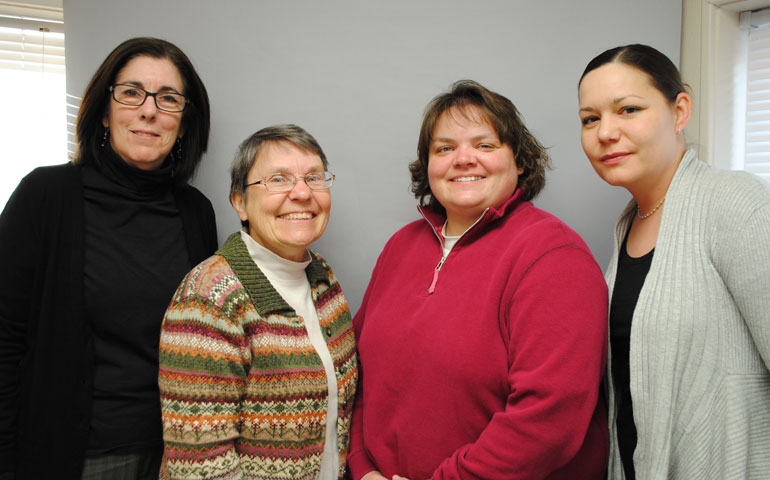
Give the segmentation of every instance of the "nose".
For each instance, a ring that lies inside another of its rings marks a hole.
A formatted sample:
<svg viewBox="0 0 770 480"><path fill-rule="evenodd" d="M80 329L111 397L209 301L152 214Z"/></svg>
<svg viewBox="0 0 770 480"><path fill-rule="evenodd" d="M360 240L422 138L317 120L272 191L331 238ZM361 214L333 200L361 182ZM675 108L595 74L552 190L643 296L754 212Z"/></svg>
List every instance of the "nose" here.
<svg viewBox="0 0 770 480"><path fill-rule="evenodd" d="M475 165L477 161L474 150L468 146L458 146L455 151L455 154L453 158L453 166L458 167L464 167L471 166Z"/></svg>
<svg viewBox="0 0 770 480"><path fill-rule="evenodd" d="M608 143L613 142L618 140L619 136L619 129L617 124L615 120L606 116L600 120L597 131L597 135L598 139L601 143Z"/></svg>
<svg viewBox="0 0 770 480"><path fill-rule="evenodd" d="M157 107L154 96L147 95L143 104L139 106L139 111L140 115L144 118L154 118L157 114Z"/></svg>
<svg viewBox="0 0 770 480"><path fill-rule="evenodd" d="M300 202L304 202L310 199L312 192L308 185L304 180L304 178L298 178L294 186L290 192L289 190L289 198L296 201Z"/></svg>

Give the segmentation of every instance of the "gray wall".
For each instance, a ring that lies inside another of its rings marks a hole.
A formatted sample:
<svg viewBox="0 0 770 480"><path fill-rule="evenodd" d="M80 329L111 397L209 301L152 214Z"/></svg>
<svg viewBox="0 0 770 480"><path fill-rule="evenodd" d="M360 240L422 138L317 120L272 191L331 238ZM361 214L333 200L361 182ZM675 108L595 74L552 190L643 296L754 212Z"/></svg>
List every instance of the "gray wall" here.
<svg viewBox="0 0 770 480"><path fill-rule="evenodd" d="M678 62L681 24L681 2L669 0L545 0L537 1L399 0L379 1L345 0L223 1L183 0L108 2L101 0L64 0L68 94L79 97L96 68L114 46L128 37L145 35L162 37L178 45L189 55L207 86L212 106L211 144L194 183L212 200L217 214L221 242L240 225L228 201L228 168L237 145L249 134L270 124L289 122L305 127L322 144L336 177L331 220L323 238L313 246L332 263L355 313L359 306L373 266L384 243L395 230L418 217L409 188L408 163L414 159L422 111L429 100L457 79L470 78L510 98L521 111L528 126L550 150L554 164L546 189L534 203L564 219L584 237L603 267L611 254L611 226L629 197L625 191L607 186L596 176L581 150L575 85L587 61L607 47L636 42L652 44Z"/></svg>

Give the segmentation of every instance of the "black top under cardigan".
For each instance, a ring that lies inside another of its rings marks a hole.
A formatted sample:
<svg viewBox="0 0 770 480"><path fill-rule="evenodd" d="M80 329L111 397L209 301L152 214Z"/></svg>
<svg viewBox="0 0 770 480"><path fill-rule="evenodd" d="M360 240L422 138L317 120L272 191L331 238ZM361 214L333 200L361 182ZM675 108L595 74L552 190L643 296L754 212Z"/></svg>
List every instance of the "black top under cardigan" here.
<svg viewBox="0 0 770 480"><path fill-rule="evenodd" d="M24 178L8 202L0 218L0 364L0 475L15 471L15 479L80 479L88 435L94 374L93 355L93 340L85 314L83 283L84 245L84 212L81 168L70 164L38 168ZM173 193L182 221L191 265L195 265L212 254L217 246L215 218L211 203L196 188L182 184L174 186Z"/></svg>
<svg viewBox="0 0 770 480"><path fill-rule="evenodd" d="M627 253L628 231L619 252L616 278L610 303L610 344L612 356L611 372L615 386L617 410L616 422L617 430L617 440L626 480L635 480L633 456L637 441L637 431L633 416L633 406L630 388L630 338L633 315L640 293L651 265L654 249L640 257L632 257Z"/></svg>

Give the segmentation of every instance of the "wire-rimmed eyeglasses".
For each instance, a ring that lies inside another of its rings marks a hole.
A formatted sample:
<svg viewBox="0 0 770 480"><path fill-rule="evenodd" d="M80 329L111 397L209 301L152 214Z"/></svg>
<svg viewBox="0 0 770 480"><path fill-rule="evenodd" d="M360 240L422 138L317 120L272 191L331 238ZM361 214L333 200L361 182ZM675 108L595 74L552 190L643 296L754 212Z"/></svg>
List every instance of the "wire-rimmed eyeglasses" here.
<svg viewBox="0 0 770 480"><path fill-rule="evenodd" d="M263 185L269 192L280 193L284 193L292 191L299 179L303 180L311 190L328 190L334 183L335 175L327 171L321 172L309 173L301 177L296 177L292 174L284 173L275 174L251 183L245 184L244 188L254 185Z"/></svg>
<svg viewBox="0 0 770 480"><path fill-rule="evenodd" d="M157 109L167 112L176 113L184 111L189 101L183 94L168 91L164 92L149 92L134 85L124 84L116 84L109 87L112 96L115 101L122 104L132 106L142 106L148 96L153 96Z"/></svg>

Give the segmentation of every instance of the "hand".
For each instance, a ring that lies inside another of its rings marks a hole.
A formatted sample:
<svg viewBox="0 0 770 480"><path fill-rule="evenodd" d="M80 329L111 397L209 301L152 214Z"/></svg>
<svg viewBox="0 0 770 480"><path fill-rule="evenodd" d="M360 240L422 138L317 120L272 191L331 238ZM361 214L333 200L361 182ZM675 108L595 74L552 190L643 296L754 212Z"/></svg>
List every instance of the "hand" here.
<svg viewBox="0 0 770 480"><path fill-rule="evenodd" d="M381 474L381 472L374 470L376 471L371 471L364 475L360 480L389 480Z"/></svg>

